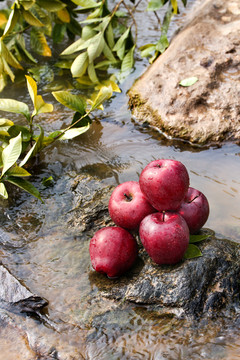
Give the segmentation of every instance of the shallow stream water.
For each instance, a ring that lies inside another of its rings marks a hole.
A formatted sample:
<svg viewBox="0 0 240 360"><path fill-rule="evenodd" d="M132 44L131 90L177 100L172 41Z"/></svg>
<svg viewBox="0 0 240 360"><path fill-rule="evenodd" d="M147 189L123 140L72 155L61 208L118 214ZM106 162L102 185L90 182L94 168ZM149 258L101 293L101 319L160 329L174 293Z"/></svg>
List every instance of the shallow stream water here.
<svg viewBox="0 0 240 360"><path fill-rule="evenodd" d="M45 203L41 203L30 195L14 190L9 200L0 202L1 208L0 226L10 239L0 245L0 259L16 277L33 292L47 299L49 303L46 313L49 323L42 323L23 316L21 320L12 316L12 328L7 327L0 330L0 360L21 360L36 359L28 345L41 353L45 348L61 350L61 359L108 359L180 359L240 359L240 322L229 319L222 319L215 322L205 320L198 324L189 326L188 322L170 317L162 317L158 313L141 306L123 303L116 304L109 300L105 301L104 306L89 297L89 293L96 293L98 289L92 277L88 248L91 231L86 236L85 241L80 241L79 227L69 227L69 220L76 205L72 188L78 174L92 175L98 180L93 184L86 182L86 195L106 185L115 185L128 180L137 180L142 169L151 160L159 158L169 158L182 161L189 171L191 186L201 190L208 198L211 211L206 227L213 229L218 237L231 239L240 243L240 147L232 143L207 147L194 146L177 139L167 139L156 130L142 126L133 119L127 105L128 101L127 92L134 80L143 73L148 65L147 61L138 58L134 72L121 86L122 93L114 96L105 108L103 113L99 112L89 131L76 139L51 146L42 153L38 162L34 167L32 181L40 190ZM50 92L44 100L54 102L54 112L41 117L39 121L49 132L68 123L72 113L53 101ZM156 20L144 13L144 1L138 11L137 18L139 23L143 16L147 16L146 27L139 29L142 44L156 41ZM0 96L14 98L31 103L24 84L20 83L5 90ZM187 12L177 17L172 25L171 34L183 24ZM51 175L54 179L53 186L48 188L41 186L41 179ZM27 339L18 331L19 327L28 334Z"/></svg>

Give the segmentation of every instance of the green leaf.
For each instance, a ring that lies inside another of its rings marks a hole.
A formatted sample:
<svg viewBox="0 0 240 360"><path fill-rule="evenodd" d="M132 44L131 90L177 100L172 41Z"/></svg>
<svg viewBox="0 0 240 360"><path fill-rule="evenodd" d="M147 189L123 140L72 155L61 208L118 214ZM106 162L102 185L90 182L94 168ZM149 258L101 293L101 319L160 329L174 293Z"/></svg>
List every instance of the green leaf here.
<svg viewBox="0 0 240 360"><path fill-rule="evenodd" d="M31 176L31 175L28 171L23 168L16 165L16 166L13 167L6 172L6 175L9 176L23 177L27 176Z"/></svg>
<svg viewBox="0 0 240 360"><path fill-rule="evenodd" d="M50 12L56 12L66 7L66 3L65 5L62 1L56 0L37 0L37 4L41 7Z"/></svg>
<svg viewBox="0 0 240 360"><path fill-rule="evenodd" d="M161 53L162 53L168 48L169 44L169 42L167 36L164 34L162 34L159 41L157 43L155 49Z"/></svg>
<svg viewBox="0 0 240 360"><path fill-rule="evenodd" d="M23 69L23 68L15 57L8 49L3 42L2 40L1 42L1 51L2 55L9 65L18 69L24 70Z"/></svg>
<svg viewBox="0 0 240 360"><path fill-rule="evenodd" d="M200 250L197 246L193 244L189 244L189 245L184 255L184 259L190 259L198 257L201 257L202 255L201 251Z"/></svg>
<svg viewBox="0 0 240 360"><path fill-rule="evenodd" d="M95 40L90 45L87 49L89 59L89 63L91 63L102 53L104 46L104 42L105 44L103 33L98 33L94 38Z"/></svg>
<svg viewBox="0 0 240 360"><path fill-rule="evenodd" d="M72 0L72 2L73 2L77 5L88 8L99 6L101 5L101 3L97 3L93 0Z"/></svg>
<svg viewBox="0 0 240 360"><path fill-rule="evenodd" d="M4 72L10 77L12 82L14 82L15 76L12 71L7 62L3 57L2 60L3 66L4 68Z"/></svg>
<svg viewBox="0 0 240 360"><path fill-rule="evenodd" d="M106 35L107 42L111 50L112 48L113 50L114 44L115 46L114 35L112 25L110 22L107 28L105 33Z"/></svg>
<svg viewBox="0 0 240 360"><path fill-rule="evenodd" d="M91 40L92 39L88 39L88 42L81 38L79 39L73 43L68 47L60 54L61 56L66 55L70 55L74 53L75 52L85 49L90 44Z"/></svg>
<svg viewBox="0 0 240 360"><path fill-rule="evenodd" d="M48 187L53 185L54 181L52 176L51 176L47 178L45 177L43 178L41 182L43 186Z"/></svg>
<svg viewBox="0 0 240 360"><path fill-rule="evenodd" d="M87 69L89 62L88 58L88 54L86 50L85 52L84 52L76 57L76 58L73 62L71 68L71 72L73 77L80 77L84 75Z"/></svg>
<svg viewBox="0 0 240 360"><path fill-rule="evenodd" d="M24 158L19 165L21 167L25 165L30 158L31 158L37 144L36 142L35 142L31 149L30 149Z"/></svg>
<svg viewBox="0 0 240 360"><path fill-rule="evenodd" d="M34 51L40 55L44 56L48 56L50 57L52 55L51 50L48 45L47 42L46 38L43 32L34 27L31 29L30 38L31 46Z"/></svg>
<svg viewBox="0 0 240 360"><path fill-rule="evenodd" d="M20 15L20 11L17 9L15 9L15 5L14 7L10 14L6 25L4 31L4 37L6 37L14 28L18 21Z"/></svg>
<svg viewBox="0 0 240 360"><path fill-rule="evenodd" d="M189 242L191 243L195 243L200 242L209 238L211 236L208 234L201 234L197 235L190 235L190 239Z"/></svg>
<svg viewBox="0 0 240 360"><path fill-rule="evenodd" d="M95 68L93 63L90 63L88 66L88 75L91 81L95 84L99 82L97 75L95 71Z"/></svg>
<svg viewBox="0 0 240 360"><path fill-rule="evenodd" d="M26 62L31 62L35 64L38 62L34 59L34 58L29 52L26 48L25 45L25 40L23 36L18 36L18 38L16 40L16 45L21 54L25 59Z"/></svg>
<svg viewBox="0 0 240 360"><path fill-rule="evenodd" d="M116 63L116 59L113 54L110 48L104 40L104 42L103 53L107 59L114 63L115 61Z"/></svg>
<svg viewBox="0 0 240 360"><path fill-rule="evenodd" d="M82 32L81 38L85 41L95 36L96 34L96 29L95 31L92 25L87 25L83 27Z"/></svg>
<svg viewBox="0 0 240 360"><path fill-rule="evenodd" d="M151 0L148 2L147 11L155 11L159 9L164 5L164 1L162 0Z"/></svg>
<svg viewBox="0 0 240 360"><path fill-rule="evenodd" d="M0 110L3 111L16 113L24 115L27 119L29 122L30 118L30 115L28 105L22 102L16 100L10 99L0 99Z"/></svg>
<svg viewBox="0 0 240 360"><path fill-rule="evenodd" d="M66 31L66 29L67 27L65 23L63 24L55 24L53 28L52 33L53 42L56 43L61 43L63 41Z"/></svg>
<svg viewBox="0 0 240 360"><path fill-rule="evenodd" d="M17 125L12 125L8 130L10 137L13 138L19 135L19 133L21 133L22 141L25 142L29 142L31 138L31 134L28 128L23 126Z"/></svg>
<svg viewBox="0 0 240 360"><path fill-rule="evenodd" d="M40 152L43 147L44 132L43 128L39 125L36 126L38 126L40 130L40 134L36 139L36 146L35 146L31 156L33 157L38 153Z"/></svg>
<svg viewBox="0 0 240 360"><path fill-rule="evenodd" d="M13 126L14 124L11 120L3 118L0 118L0 127L5 126L3 127L8 126Z"/></svg>
<svg viewBox="0 0 240 360"><path fill-rule="evenodd" d="M8 198L8 194L5 186L1 181L0 183L0 196L1 196L6 199Z"/></svg>
<svg viewBox="0 0 240 360"><path fill-rule="evenodd" d="M191 77L187 78L183 80L180 81L179 84L180 85L184 87L188 87L194 85L198 80L198 78L196 77Z"/></svg>
<svg viewBox="0 0 240 360"><path fill-rule="evenodd" d="M127 53L124 58L122 62L121 68L121 72L123 73L127 73L130 72L134 64L134 56L135 44Z"/></svg>
<svg viewBox="0 0 240 360"><path fill-rule="evenodd" d="M65 140L72 139L84 133L90 128L90 124L87 125L82 127L74 128L70 129L63 133L63 135L58 139L61 140Z"/></svg>
<svg viewBox="0 0 240 360"><path fill-rule="evenodd" d="M3 176L10 167L16 162L20 155L22 150L22 144L21 133L19 133L19 134L17 137L10 139L9 144L2 152L2 160L3 164L2 175Z"/></svg>
<svg viewBox="0 0 240 360"><path fill-rule="evenodd" d="M43 82L47 83L51 83L54 79L54 72L51 66L46 64L47 65L39 65L35 67L32 67L28 69L28 72L31 73L33 78L39 83Z"/></svg>
<svg viewBox="0 0 240 360"><path fill-rule="evenodd" d="M141 53L141 57L147 57L151 55L151 53L155 51L156 49L156 45L154 44L147 44L141 47L140 48Z"/></svg>
<svg viewBox="0 0 240 360"><path fill-rule="evenodd" d="M110 86L103 86L101 88L93 102L92 107L91 105L91 110L93 110L99 107L105 100L109 99L112 95L112 87Z"/></svg>
<svg viewBox="0 0 240 360"><path fill-rule="evenodd" d="M29 10L35 3L35 0L19 0L19 2L23 7L25 10Z"/></svg>
<svg viewBox="0 0 240 360"><path fill-rule="evenodd" d="M106 69L111 65L115 65L119 64L120 60L111 61L109 60L106 60L99 62L94 66L96 70L97 69Z"/></svg>
<svg viewBox="0 0 240 360"><path fill-rule="evenodd" d="M45 25L30 11L27 11L23 9L22 10L21 12L24 18L27 23L33 26L41 27Z"/></svg>
<svg viewBox="0 0 240 360"><path fill-rule="evenodd" d="M124 45L124 42L125 44L127 38L128 38L130 31L130 27L129 27L118 40L116 44L115 45L112 50L115 51L117 51L121 49Z"/></svg>
<svg viewBox="0 0 240 360"><path fill-rule="evenodd" d="M86 114L85 113L86 107L86 103L84 99L81 95L71 94L70 92L66 91L59 91L57 92L52 92L53 95L58 102L59 102L63 105L71 109L72 110L79 112L82 115Z"/></svg>
<svg viewBox="0 0 240 360"><path fill-rule="evenodd" d="M41 198L39 191L28 181L19 177L10 176L6 178L6 182L7 181L15 185L29 193L34 196L38 199L43 203L43 201Z"/></svg>

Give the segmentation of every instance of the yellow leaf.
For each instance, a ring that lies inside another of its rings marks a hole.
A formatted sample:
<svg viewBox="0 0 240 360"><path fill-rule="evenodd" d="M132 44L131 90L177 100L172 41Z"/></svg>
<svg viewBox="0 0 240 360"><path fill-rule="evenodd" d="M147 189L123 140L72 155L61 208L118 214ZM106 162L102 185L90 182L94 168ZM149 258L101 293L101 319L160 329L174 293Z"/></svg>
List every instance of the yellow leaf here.
<svg viewBox="0 0 240 360"><path fill-rule="evenodd" d="M30 95L32 101L35 107L36 95L37 97L37 85L34 79L27 75L26 74L27 83L28 91Z"/></svg>
<svg viewBox="0 0 240 360"><path fill-rule="evenodd" d="M172 7L173 9L173 13L176 14L177 14L178 8L177 0L171 0Z"/></svg>
<svg viewBox="0 0 240 360"><path fill-rule="evenodd" d="M43 32L33 27L31 31L31 45L34 50L39 54L43 56L48 56L50 57L52 55L51 50L48 45L47 42L46 38Z"/></svg>
<svg viewBox="0 0 240 360"><path fill-rule="evenodd" d="M70 23L70 16L68 10L65 8L62 9L57 12L58 19L59 18L62 22L66 23Z"/></svg>
<svg viewBox="0 0 240 360"><path fill-rule="evenodd" d="M45 103L41 95L37 95L37 85L34 79L29 76L26 75L28 90L31 98L34 105L34 109L33 116L40 113L51 112L53 111L53 106L54 105Z"/></svg>
<svg viewBox="0 0 240 360"><path fill-rule="evenodd" d="M7 19L4 13L0 12L0 26L1 26L7 23Z"/></svg>
<svg viewBox="0 0 240 360"><path fill-rule="evenodd" d="M48 103L45 103L41 95L37 95L36 100L36 108L37 114L40 113L52 112L53 110L53 105Z"/></svg>

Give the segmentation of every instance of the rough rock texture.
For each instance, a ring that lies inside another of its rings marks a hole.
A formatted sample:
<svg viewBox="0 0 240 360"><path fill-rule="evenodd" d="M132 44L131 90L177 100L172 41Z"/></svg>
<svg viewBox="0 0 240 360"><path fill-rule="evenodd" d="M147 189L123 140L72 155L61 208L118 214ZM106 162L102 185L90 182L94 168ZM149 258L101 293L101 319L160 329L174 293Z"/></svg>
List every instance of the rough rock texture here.
<svg viewBox="0 0 240 360"><path fill-rule="evenodd" d="M40 297L33 294L24 286L2 265L0 265L0 308L8 306L9 309L14 309L14 311L18 310L20 313L25 312L29 314L37 315L40 310L45 307L48 303L46 300Z"/></svg>
<svg viewBox="0 0 240 360"><path fill-rule="evenodd" d="M238 313L240 288L240 245L227 240L216 239L211 230L204 230L210 235L209 239L198 244L204 256L184 261L174 266L159 266L153 263L146 253L139 241L140 252L138 261L128 273L118 279L109 279L103 275L90 270L89 276L91 283L97 287L99 291L90 293L89 297L93 303L100 300L102 296L115 300L121 300L158 307L160 312L188 315L195 317L205 315L214 316L214 314L225 315L230 312ZM100 227L112 225L107 208L109 198L113 189L108 186L99 186L99 182L88 176L79 176L74 187L77 203L81 205L76 208L72 215L70 224L80 228L84 240L86 234L86 242ZM92 191L84 201L82 196L86 191L86 185L90 183Z"/></svg>
<svg viewBox="0 0 240 360"><path fill-rule="evenodd" d="M200 246L204 256L194 259L186 260L175 266L157 266L147 257L144 250L140 256L142 261L133 270L129 277L118 280L106 282L103 278L99 279L98 286L104 295L111 298L127 300L139 304L158 305L165 312L171 312L180 315L191 315L195 317L206 315L210 316L219 315L224 315L239 308L240 278L240 262L239 257L240 251L240 247L234 243L226 240L221 240L211 237L211 239L204 242Z"/></svg>
<svg viewBox="0 0 240 360"><path fill-rule="evenodd" d="M195 143L204 143L219 142L227 140L240 141L240 106L239 102L240 90L240 4L239 0L205 0L201 6L197 6L191 18L181 31L176 35L167 51L157 59L155 63L149 67L147 71L133 86L129 91L130 101L130 107L138 121L143 122L147 121L168 136L179 138ZM178 83L182 80L194 76L200 80L190 87L181 87Z"/></svg>

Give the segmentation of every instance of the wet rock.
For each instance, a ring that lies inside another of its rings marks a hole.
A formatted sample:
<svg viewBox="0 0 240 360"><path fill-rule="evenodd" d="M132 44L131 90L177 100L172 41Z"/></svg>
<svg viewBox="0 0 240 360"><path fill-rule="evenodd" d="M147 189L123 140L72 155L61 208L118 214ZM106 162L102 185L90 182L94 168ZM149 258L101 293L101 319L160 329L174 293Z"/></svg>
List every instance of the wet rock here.
<svg viewBox="0 0 240 360"><path fill-rule="evenodd" d="M33 294L14 277L7 269L7 268L0 264L0 306L11 308L20 312L24 312L30 314L35 315L49 303L46 300L38 296Z"/></svg>
<svg viewBox="0 0 240 360"><path fill-rule="evenodd" d="M109 226L107 225L113 224L109 216L108 209L108 204L110 196L114 188L112 185L106 186L100 181L99 181L94 177L88 174L82 174L77 176L73 184L71 189L74 193L74 204L70 214L73 214L68 222L69 226L73 227L78 230L79 233L85 233L88 237L92 236L95 231L104 226Z"/></svg>
<svg viewBox="0 0 240 360"><path fill-rule="evenodd" d="M203 256L195 259L185 260L174 266L159 266L153 263L138 240L140 250L138 261L128 273L118 279L109 279L105 276L94 271L89 268L89 277L93 289L88 295L89 307L96 307L96 302L104 312L106 305L104 298L115 301L117 308L119 303L126 302L152 307L163 314L170 313L178 315L189 315L196 317L204 315L211 316L220 315L225 316L232 312L237 314L240 304L239 300L240 288L240 245L231 241L216 238L211 230L204 229L210 235L209 239L199 244ZM70 223L81 230L81 240L88 242L94 233L103 226L113 225L108 213L108 202L112 189L98 181L90 176L80 175L73 186L77 205L72 211ZM91 185L91 192L86 188ZM93 315L95 310L91 310Z"/></svg>
<svg viewBox="0 0 240 360"><path fill-rule="evenodd" d="M208 240L204 241L200 246L203 256L195 259L185 260L174 266L159 266L153 263L142 248L140 252L140 259L136 265L129 274L116 280L112 280L108 279L102 275L92 272L91 276L92 280L101 292L102 295L112 299L128 301L138 304L156 306L160 312L167 313L172 313L178 315L189 315L195 317L204 315L211 316L225 316L231 313L237 313L239 308L240 280L240 246L232 241L217 239L213 236Z"/></svg>
<svg viewBox="0 0 240 360"><path fill-rule="evenodd" d="M29 360L37 359L46 360L54 359L57 360L77 360L84 359L84 340L85 332L78 327L61 321L55 322L50 319L47 314L41 311L49 302L39 296L35 295L19 282L8 270L5 266L0 265L0 334L0 344L2 356L7 360L18 358ZM4 335L7 338L2 345L1 339ZM69 336L75 345L69 343ZM13 338L16 349L12 348Z"/></svg>
<svg viewBox="0 0 240 360"><path fill-rule="evenodd" d="M129 92L130 99L129 103L135 117L141 122L147 122L157 128L165 135L199 144L221 142L227 140L240 141L240 107L239 103L240 87L240 4L238 0L205 0L201 6L197 5L196 9L191 18L180 32L176 35L167 51L156 60L154 64L150 66L146 73L133 85ZM187 87L181 87L178 83L182 80L194 76L200 79L194 85Z"/></svg>

